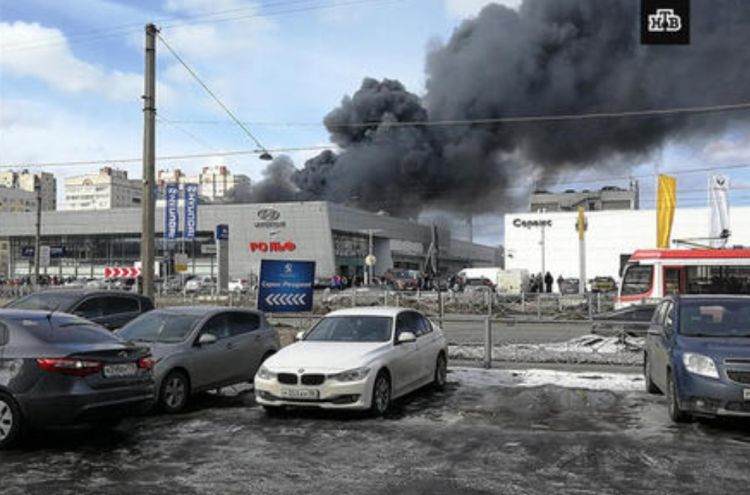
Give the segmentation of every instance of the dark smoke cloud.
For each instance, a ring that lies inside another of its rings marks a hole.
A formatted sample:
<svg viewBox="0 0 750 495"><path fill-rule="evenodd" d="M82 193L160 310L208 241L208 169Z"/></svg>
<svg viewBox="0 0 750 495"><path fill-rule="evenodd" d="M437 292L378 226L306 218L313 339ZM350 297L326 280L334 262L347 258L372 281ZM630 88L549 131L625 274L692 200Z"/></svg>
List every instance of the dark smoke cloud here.
<svg viewBox="0 0 750 495"><path fill-rule="evenodd" d="M263 179L248 186L237 186L230 190L228 196L228 202L252 203L293 201L299 196L299 190L291 181L291 177L296 171L294 164L288 156L280 155L275 158L263 172Z"/></svg>
<svg viewBox="0 0 750 495"><path fill-rule="evenodd" d="M714 133L748 115L742 112L689 116L685 115L522 124L438 126L392 126L396 123L607 112L734 103L750 100L750 49L750 2L741 0L692 1L691 46L641 46L639 32L639 2L632 0L526 0L518 12L492 3L477 16L462 23L444 45L437 46L428 53L426 94L421 98L407 91L399 81L365 79L360 89L324 118L338 152L325 151L305 164L304 168L287 177L300 189L293 196L303 199L323 199L354 204L373 210L384 209L395 214L414 214L429 206L455 212L503 211L509 207L512 189L523 184L527 174L552 179L565 172L605 167L613 163L634 163L669 141ZM280 194L289 194L288 183Z"/></svg>

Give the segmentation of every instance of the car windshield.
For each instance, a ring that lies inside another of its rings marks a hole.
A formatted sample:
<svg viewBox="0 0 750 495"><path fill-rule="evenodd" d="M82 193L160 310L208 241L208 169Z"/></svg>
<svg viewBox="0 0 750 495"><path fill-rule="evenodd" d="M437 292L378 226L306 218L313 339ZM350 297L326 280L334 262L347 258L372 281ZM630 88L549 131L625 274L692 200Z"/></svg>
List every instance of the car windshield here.
<svg viewBox="0 0 750 495"><path fill-rule="evenodd" d="M70 308L80 297L78 294L72 294L68 292L59 292L52 291L32 294L13 301L5 307L17 309L36 310L53 310L64 311Z"/></svg>
<svg viewBox="0 0 750 495"><path fill-rule="evenodd" d="M201 315L195 315L183 314L157 310L145 314L137 318L118 331L117 335L123 339L132 341L147 342L175 343L182 342L186 338L196 322L201 318Z"/></svg>
<svg viewBox="0 0 750 495"><path fill-rule="evenodd" d="M389 341L391 336L392 318L379 316L334 316L321 319L317 325L307 333L304 339L306 341L349 342L384 342Z"/></svg>
<svg viewBox="0 0 750 495"><path fill-rule="evenodd" d="M750 300L704 300L702 301L685 301L681 303L679 327L679 333L686 336L715 337L750 337Z"/></svg>

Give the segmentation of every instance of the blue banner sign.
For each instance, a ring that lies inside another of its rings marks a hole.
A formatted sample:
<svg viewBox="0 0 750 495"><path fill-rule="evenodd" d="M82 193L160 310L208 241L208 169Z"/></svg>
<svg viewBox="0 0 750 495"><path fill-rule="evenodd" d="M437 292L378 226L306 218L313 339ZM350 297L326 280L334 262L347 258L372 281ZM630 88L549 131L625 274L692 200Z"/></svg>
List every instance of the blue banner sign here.
<svg viewBox="0 0 750 495"><path fill-rule="evenodd" d="M165 239L177 239L179 228L179 215L178 211L179 187L177 183L168 183L165 188L166 205L165 212Z"/></svg>
<svg viewBox="0 0 750 495"><path fill-rule="evenodd" d="M198 194L199 185L198 184L185 184L184 189L185 194L184 221L184 239L189 240L195 239L197 227Z"/></svg>
<svg viewBox="0 0 750 495"><path fill-rule="evenodd" d="M64 246L50 246L50 258L61 258L65 257L67 253ZM21 246L21 256L26 258L30 258L34 257L34 253L35 249L34 246Z"/></svg>
<svg viewBox="0 0 750 495"><path fill-rule="evenodd" d="M228 240L229 236L229 226L226 224L220 224L216 226L215 240L222 241Z"/></svg>
<svg viewBox="0 0 750 495"><path fill-rule="evenodd" d="M315 262L308 261L261 260L261 265L258 298L258 309L268 313L297 312L308 312L312 310L313 304L313 295L315 268Z"/></svg>

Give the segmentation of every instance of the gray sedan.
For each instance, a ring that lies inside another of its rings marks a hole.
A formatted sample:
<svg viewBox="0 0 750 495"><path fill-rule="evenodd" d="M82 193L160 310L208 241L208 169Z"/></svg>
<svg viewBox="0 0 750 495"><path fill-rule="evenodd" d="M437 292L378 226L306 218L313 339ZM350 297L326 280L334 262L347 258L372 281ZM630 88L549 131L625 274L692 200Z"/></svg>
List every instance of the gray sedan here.
<svg viewBox="0 0 750 495"><path fill-rule="evenodd" d="M222 307L191 306L167 308L149 312L132 321L117 333L122 339L149 344L155 362L154 375L157 387L156 398L158 406L164 411L170 413L178 412L185 407L190 394L252 380L261 363L280 348L278 336L274 329L270 326L262 313L255 311Z"/></svg>
<svg viewBox="0 0 750 495"><path fill-rule="evenodd" d="M147 348L124 342L105 329L91 322L75 316L54 312L4 309L0 311L0 449L11 446L28 427L42 427L83 422L113 427L123 416L145 412L152 407L154 393L152 375L153 362Z"/></svg>

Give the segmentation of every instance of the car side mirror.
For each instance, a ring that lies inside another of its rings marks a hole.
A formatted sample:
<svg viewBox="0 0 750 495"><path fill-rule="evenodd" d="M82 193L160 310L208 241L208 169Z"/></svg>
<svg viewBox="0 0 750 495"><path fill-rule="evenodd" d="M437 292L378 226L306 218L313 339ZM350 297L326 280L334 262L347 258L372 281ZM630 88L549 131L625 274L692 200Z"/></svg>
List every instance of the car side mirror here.
<svg viewBox="0 0 750 495"><path fill-rule="evenodd" d="M397 344L402 344L407 343L416 342L417 339L415 334L412 332L407 332L409 331L405 332L402 332L398 337Z"/></svg>
<svg viewBox="0 0 750 495"><path fill-rule="evenodd" d="M295 341L299 341L303 340L305 333L304 331L301 331L296 334L294 339Z"/></svg>
<svg viewBox="0 0 750 495"><path fill-rule="evenodd" d="M197 344L200 346L208 345L216 343L219 339L214 335L210 333L203 333L205 334L201 334L198 340Z"/></svg>

